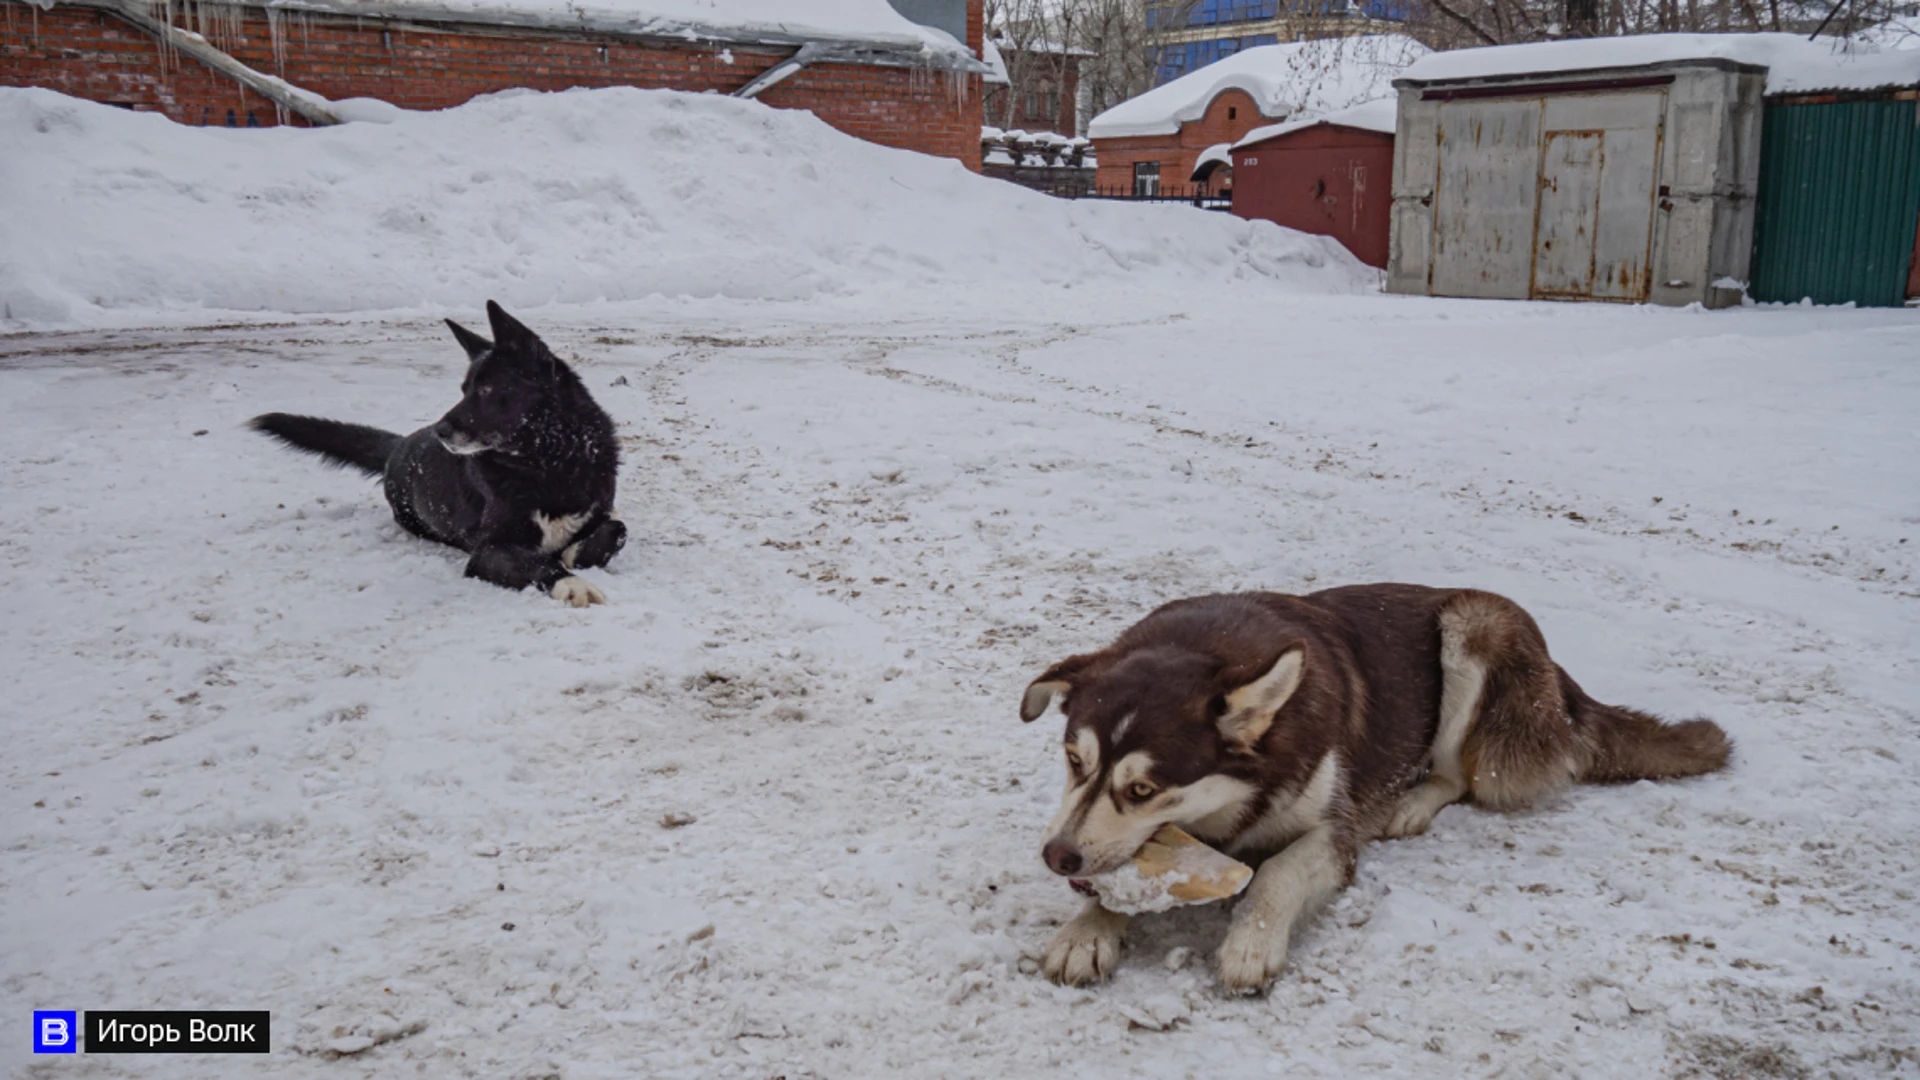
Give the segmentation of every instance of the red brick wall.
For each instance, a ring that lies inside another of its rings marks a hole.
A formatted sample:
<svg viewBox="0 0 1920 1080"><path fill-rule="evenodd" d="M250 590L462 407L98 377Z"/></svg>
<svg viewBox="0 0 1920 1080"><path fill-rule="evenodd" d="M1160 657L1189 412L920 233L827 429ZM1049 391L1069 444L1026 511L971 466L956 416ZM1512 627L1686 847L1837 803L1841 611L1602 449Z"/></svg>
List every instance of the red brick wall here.
<svg viewBox="0 0 1920 1080"><path fill-rule="evenodd" d="M1201 152L1218 143L1236 141L1252 129L1278 121L1261 116L1252 98L1241 90L1231 89L1220 92L1209 104L1201 119L1185 123L1177 134L1170 135L1095 139L1098 161L1097 184L1101 189L1132 188L1134 163L1144 161L1159 161L1161 187L1185 187Z"/></svg>
<svg viewBox="0 0 1920 1080"><path fill-rule="evenodd" d="M0 86L40 86L78 97L145 111L159 111L182 123L243 126L276 124L276 105L233 80L178 56L167 58L165 74L156 40L137 28L99 12L68 7L44 11L30 5L0 0Z"/></svg>
<svg viewBox="0 0 1920 1080"><path fill-rule="evenodd" d="M241 62L333 99L372 96L412 110L457 106L476 95L511 88L546 90L620 85L731 93L787 54L643 44L590 35L517 31L510 35L451 25L384 27L377 21L316 15L282 25L284 64L276 62L270 30L262 9L249 8L236 36L217 36L213 42ZM45 87L80 97L163 113L181 123L226 125L230 109L238 126L284 123L270 102L184 57L163 57L158 41L105 13L64 6L46 12L15 0L0 0L0 85ZM772 107L809 109L837 129L878 143L956 159L979 169L980 78L897 68L822 63L803 70L760 95ZM975 0L969 18L978 33Z"/></svg>

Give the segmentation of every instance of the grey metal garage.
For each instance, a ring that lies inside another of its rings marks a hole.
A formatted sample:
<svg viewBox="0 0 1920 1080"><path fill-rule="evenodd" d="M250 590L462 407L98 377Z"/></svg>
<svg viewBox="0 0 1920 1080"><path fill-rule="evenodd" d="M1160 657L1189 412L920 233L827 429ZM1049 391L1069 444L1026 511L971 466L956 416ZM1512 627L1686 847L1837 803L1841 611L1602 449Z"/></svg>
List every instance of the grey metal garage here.
<svg viewBox="0 0 1920 1080"><path fill-rule="evenodd" d="M1465 297L1575 299L1723 306L1740 302L1751 246L1766 68L1723 56L1641 64L1541 71L1420 78L1420 64L1397 82L1399 112L1388 289L1395 292Z"/></svg>

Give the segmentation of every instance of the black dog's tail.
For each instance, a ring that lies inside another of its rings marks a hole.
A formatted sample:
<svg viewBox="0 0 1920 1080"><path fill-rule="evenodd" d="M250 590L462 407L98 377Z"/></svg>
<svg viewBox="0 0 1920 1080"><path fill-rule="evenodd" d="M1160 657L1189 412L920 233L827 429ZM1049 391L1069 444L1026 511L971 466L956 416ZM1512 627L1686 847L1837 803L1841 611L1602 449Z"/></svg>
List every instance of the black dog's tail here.
<svg viewBox="0 0 1920 1080"><path fill-rule="evenodd" d="M351 467L377 477L382 475L389 457L402 440L402 436L366 426L284 413L268 413L252 419L247 426L270 436L295 449L316 455L335 467Z"/></svg>

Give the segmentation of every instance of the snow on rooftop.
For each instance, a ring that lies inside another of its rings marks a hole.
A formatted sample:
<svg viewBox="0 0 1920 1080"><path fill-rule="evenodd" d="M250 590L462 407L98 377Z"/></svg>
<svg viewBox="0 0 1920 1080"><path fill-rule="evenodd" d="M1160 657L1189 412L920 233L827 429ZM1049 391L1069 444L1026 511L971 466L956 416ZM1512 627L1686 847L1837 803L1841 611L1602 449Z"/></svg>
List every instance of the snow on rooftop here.
<svg viewBox="0 0 1920 1080"><path fill-rule="evenodd" d="M984 76L984 82L991 85L1011 85L1010 76L1002 55L995 42L987 39L983 44L983 53L981 58L988 70Z"/></svg>
<svg viewBox="0 0 1920 1080"><path fill-rule="evenodd" d="M912 22L895 11L886 0L265 0L268 6L283 10L302 10L366 16L391 15L491 21L558 27L576 27L701 38L769 37L775 39L836 40L923 50L931 54L972 56L969 49L946 32Z"/></svg>
<svg viewBox="0 0 1920 1080"><path fill-rule="evenodd" d="M1879 50L1838 39L1809 40L1797 34L1764 33L1760 34L1668 34L1588 39L1468 49L1427 55L1406 69L1403 79L1429 81L1501 77L1593 69L1616 68L1705 59L1724 59L1768 68L1767 92L1771 94L1834 89L1863 89L1920 84L1920 49Z"/></svg>
<svg viewBox="0 0 1920 1080"><path fill-rule="evenodd" d="M1088 133L1095 138L1176 134L1183 123L1199 119L1218 93L1238 88L1253 98L1263 117L1280 119L1301 111L1327 112L1391 93L1391 81L1429 50L1422 44L1403 35L1373 35L1263 46L1244 50L1111 108L1092 120Z"/></svg>
<svg viewBox="0 0 1920 1080"><path fill-rule="evenodd" d="M1053 40L1037 39L1018 41L1002 36L988 39L1003 51L1084 57L1092 57L1098 54L1090 50Z"/></svg>
<svg viewBox="0 0 1920 1080"><path fill-rule="evenodd" d="M1231 146L1238 148L1295 131L1319 125L1335 125L1390 134L1395 133L1397 121L1397 98L1384 97L1318 116L1308 116L1254 129Z"/></svg>
<svg viewBox="0 0 1920 1080"><path fill-rule="evenodd" d="M1228 143L1219 143L1208 147L1198 156L1190 175L1189 182L1198 184L1217 167L1223 166L1231 170L1232 164L1231 152L1234 144Z"/></svg>

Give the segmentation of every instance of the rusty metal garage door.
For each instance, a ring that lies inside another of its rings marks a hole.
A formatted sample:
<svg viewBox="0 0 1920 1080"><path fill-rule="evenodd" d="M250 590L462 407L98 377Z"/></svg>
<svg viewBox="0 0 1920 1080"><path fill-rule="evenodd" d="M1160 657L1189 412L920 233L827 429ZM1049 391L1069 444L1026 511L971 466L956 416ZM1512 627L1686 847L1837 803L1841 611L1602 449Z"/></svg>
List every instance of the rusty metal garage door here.
<svg viewBox="0 0 1920 1080"><path fill-rule="evenodd" d="M1500 298L1567 298L1645 301L1651 286L1650 253L1666 91L1658 90L1451 101L1439 108L1439 153L1430 290L1436 295Z"/></svg>
<svg viewBox="0 0 1920 1080"><path fill-rule="evenodd" d="M1664 106L1663 91L1558 96L1545 101L1542 126L1544 137L1531 295L1543 298L1587 298L1639 302L1648 297L1651 283L1650 250Z"/></svg>
<svg viewBox="0 0 1920 1080"><path fill-rule="evenodd" d="M1591 290L1603 151L1603 131L1559 131L1546 134L1539 176L1540 187L1532 271L1532 294L1548 296L1583 295Z"/></svg>
<svg viewBox="0 0 1920 1080"><path fill-rule="evenodd" d="M1439 162L1434 214L1435 230L1430 289L1433 295L1517 299L1529 297L1540 150L1540 102L1539 98L1451 101L1439 108Z"/></svg>

